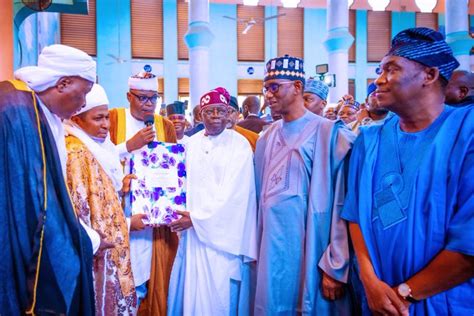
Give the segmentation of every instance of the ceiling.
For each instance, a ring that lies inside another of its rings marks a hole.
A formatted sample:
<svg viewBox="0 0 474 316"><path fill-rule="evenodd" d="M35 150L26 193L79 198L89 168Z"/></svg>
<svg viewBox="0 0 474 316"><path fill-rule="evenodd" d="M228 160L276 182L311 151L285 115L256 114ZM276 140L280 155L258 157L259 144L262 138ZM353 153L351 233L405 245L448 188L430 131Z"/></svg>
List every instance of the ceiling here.
<svg viewBox="0 0 474 316"><path fill-rule="evenodd" d="M389 5L387 6L386 11L414 12L418 12L420 11L416 4L415 5L415 0L391 0ZM298 7L311 8L326 8L328 0L300 0ZM354 2L350 9L362 9L371 10L371 6L369 5L368 0L354 0ZM281 6L281 0L259 0L259 5L270 6L270 5L277 6ZM433 11L437 13L443 13L445 10L445 0L439 0ZM213 3L238 4L242 4L244 2L241 0L209 0ZM474 0L469 0L469 14L474 14Z"/></svg>

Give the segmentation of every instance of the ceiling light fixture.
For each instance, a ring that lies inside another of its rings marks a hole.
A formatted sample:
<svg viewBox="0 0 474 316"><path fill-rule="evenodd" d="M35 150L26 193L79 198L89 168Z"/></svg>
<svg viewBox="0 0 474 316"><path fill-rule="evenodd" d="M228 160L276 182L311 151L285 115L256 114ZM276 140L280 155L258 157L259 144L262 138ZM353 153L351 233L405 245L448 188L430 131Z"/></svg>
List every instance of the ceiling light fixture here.
<svg viewBox="0 0 474 316"><path fill-rule="evenodd" d="M300 1L301 0L281 0L281 2L283 6L283 7L288 8L296 8L298 5Z"/></svg>
<svg viewBox="0 0 474 316"><path fill-rule="evenodd" d="M374 11L385 11L385 9L388 5L390 2L390 0L368 0L369 3L373 10Z"/></svg>
<svg viewBox="0 0 474 316"><path fill-rule="evenodd" d="M243 4L245 5L252 6L257 6L259 1L260 0L243 0Z"/></svg>
<svg viewBox="0 0 474 316"><path fill-rule="evenodd" d="M415 0L416 5L417 5L421 12L427 13L431 13L436 5L437 4L437 0Z"/></svg>

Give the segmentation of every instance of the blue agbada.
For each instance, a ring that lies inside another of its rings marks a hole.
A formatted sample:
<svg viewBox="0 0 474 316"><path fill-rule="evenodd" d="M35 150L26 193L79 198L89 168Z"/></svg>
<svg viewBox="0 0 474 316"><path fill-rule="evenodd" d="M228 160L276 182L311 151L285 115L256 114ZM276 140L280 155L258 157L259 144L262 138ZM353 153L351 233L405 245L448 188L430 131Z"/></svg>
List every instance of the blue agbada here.
<svg viewBox="0 0 474 316"><path fill-rule="evenodd" d="M32 312L37 315L94 315L94 294L92 279L92 248L90 240L76 218L65 183L54 139L46 119L37 102L34 104L34 93L25 90L26 86L15 80L15 86L10 82L0 82L0 191L3 195L0 199L0 256L1 260L0 273L0 315L23 315L34 306Z"/></svg>
<svg viewBox="0 0 474 316"><path fill-rule="evenodd" d="M361 133L355 144L351 157L348 185L349 191L345 203L342 217L359 225L377 277L392 287L402 284L425 267L441 250L448 250L472 256L474 252L474 160L474 113L471 108L455 109L447 106L438 118L425 130L414 133L406 133L400 130L398 116L393 116L382 125L361 129ZM474 278L460 285L410 306L410 315L473 315ZM370 314L365 297L362 304L364 314Z"/></svg>
<svg viewBox="0 0 474 316"><path fill-rule="evenodd" d="M349 315L351 306L347 295L337 301L330 301L323 298L321 288L321 270L340 282L347 282L349 254L346 223L338 218L344 199L344 161L354 136L343 125L341 121L336 122L327 120L307 111L305 115L292 122L277 121L259 138L255 155L257 189L259 208L258 212L259 246L255 308L255 315L294 315L301 313L308 315Z"/></svg>

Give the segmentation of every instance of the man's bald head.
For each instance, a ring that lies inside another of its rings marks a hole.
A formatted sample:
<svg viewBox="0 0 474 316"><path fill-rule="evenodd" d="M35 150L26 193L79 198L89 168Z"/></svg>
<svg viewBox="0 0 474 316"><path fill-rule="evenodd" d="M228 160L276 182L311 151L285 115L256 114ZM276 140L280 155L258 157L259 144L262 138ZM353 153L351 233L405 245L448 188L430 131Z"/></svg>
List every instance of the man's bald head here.
<svg viewBox="0 0 474 316"><path fill-rule="evenodd" d="M256 96L249 96L244 100L243 105L244 112L244 116L246 116L250 113L258 115L258 114L260 110L260 101L258 97Z"/></svg>
<svg viewBox="0 0 474 316"><path fill-rule="evenodd" d="M466 98L474 95L474 74L471 72L462 70L454 71L446 89L446 103L450 104L454 104L462 102Z"/></svg>

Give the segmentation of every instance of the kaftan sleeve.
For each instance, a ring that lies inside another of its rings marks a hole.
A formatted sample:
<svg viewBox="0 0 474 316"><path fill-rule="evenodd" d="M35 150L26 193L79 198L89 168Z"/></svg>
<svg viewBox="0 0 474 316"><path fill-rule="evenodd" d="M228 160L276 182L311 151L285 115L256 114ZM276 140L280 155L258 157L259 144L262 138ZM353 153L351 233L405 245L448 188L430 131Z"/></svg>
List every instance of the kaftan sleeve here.
<svg viewBox="0 0 474 316"><path fill-rule="evenodd" d="M87 197L88 191L87 187L90 164L84 161L85 153L74 142L72 137L68 137L66 143L68 151L67 170L67 183L70 193L73 206L81 224L85 230L88 236L91 241L94 255L98 251L100 244L100 235L92 228L90 215L91 215Z"/></svg>
<svg viewBox="0 0 474 316"><path fill-rule="evenodd" d="M327 248L320 259L318 266L326 273L333 278L346 284L348 280L349 264L349 241L347 226L347 222L339 216L344 203L345 188L344 177L344 163L340 168L337 174L336 181L332 215L331 219L330 242Z"/></svg>
<svg viewBox="0 0 474 316"><path fill-rule="evenodd" d="M457 210L455 210L448 226L447 244L445 249L461 253L472 256L474 256L474 171L474 140L473 142L474 136L471 135L471 141L463 163L461 167L460 178L458 185L457 204L456 206Z"/></svg>
<svg viewBox="0 0 474 316"><path fill-rule="evenodd" d="M120 159L122 160L126 158L129 153L126 146L126 142L123 142L123 143L116 145L116 149L119 154Z"/></svg>
<svg viewBox="0 0 474 316"><path fill-rule="evenodd" d="M359 204L359 178L360 172L361 162L363 162L362 151L364 147L363 142L363 132L357 139L355 143L351 154L348 171L347 184L347 192L343 208L342 207L341 217L347 221L352 222L359 223L359 212L358 208Z"/></svg>
<svg viewBox="0 0 474 316"><path fill-rule="evenodd" d="M340 161L334 181L334 199L332 203L332 212L329 244L322 256L318 265L323 271L333 278L341 282L347 283L349 270L349 261L350 257L349 250L349 238L347 226L347 222L341 218L341 212L343 207L346 190L346 165L349 159L348 155L354 138L354 134L347 130L341 128L338 130L337 141L335 151L335 163Z"/></svg>

